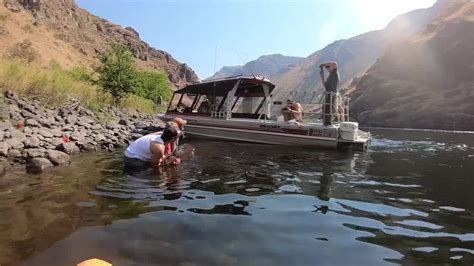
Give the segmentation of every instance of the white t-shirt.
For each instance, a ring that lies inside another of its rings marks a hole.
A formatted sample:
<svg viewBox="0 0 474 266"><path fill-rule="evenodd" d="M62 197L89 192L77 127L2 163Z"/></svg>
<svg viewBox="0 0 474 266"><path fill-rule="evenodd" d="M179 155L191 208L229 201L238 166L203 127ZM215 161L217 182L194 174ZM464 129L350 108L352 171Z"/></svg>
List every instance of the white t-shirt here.
<svg viewBox="0 0 474 266"><path fill-rule="evenodd" d="M150 134L139 138L130 144L125 151L124 154L127 158L133 158L138 159L144 161L150 161L152 156L152 154L150 150L150 146L151 142L157 142L161 144L165 144L161 138L161 134L157 135Z"/></svg>

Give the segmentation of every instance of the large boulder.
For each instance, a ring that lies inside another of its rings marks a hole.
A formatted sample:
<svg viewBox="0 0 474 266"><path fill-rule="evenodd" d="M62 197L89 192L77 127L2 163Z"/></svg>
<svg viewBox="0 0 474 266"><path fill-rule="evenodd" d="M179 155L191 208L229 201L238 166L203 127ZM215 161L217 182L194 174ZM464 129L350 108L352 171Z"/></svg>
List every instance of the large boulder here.
<svg viewBox="0 0 474 266"><path fill-rule="evenodd" d="M63 152L56 150L47 150L46 154L48 159L55 165L62 165L66 164L70 162L70 156L67 154Z"/></svg>
<svg viewBox="0 0 474 266"><path fill-rule="evenodd" d="M40 173L45 169L54 166L52 162L45 158L33 158L27 162L26 169L28 173L31 173L36 174Z"/></svg>

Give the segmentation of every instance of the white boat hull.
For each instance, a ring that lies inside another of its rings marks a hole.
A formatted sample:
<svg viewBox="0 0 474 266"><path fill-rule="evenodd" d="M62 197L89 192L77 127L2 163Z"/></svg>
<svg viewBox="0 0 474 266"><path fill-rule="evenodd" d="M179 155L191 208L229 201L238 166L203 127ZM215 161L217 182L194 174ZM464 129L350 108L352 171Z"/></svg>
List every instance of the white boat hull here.
<svg viewBox="0 0 474 266"><path fill-rule="evenodd" d="M188 123L185 130L186 135L206 137L213 139L220 139L249 142L278 145L287 145L296 146L315 147L336 148L342 146L354 146L358 149L365 149L370 139L358 138L354 140L341 140L338 126L325 126L320 123L291 123L266 120L244 119L212 119L208 117L184 116L179 116L187 120ZM166 115L162 118L166 121L172 120L175 117L171 115Z"/></svg>

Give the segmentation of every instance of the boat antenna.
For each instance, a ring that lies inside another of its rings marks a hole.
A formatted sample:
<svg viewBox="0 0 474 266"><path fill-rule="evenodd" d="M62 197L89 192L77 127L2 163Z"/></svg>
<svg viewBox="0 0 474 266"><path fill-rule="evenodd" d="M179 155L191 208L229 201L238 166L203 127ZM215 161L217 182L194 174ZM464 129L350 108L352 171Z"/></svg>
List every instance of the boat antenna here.
<svg viewBox="0 0 474 266"><path fill-rule="evenodd" d="M215 47L215 53L214 68L214 74L216 74L216 69L217 55L217 44Z"/></svg>

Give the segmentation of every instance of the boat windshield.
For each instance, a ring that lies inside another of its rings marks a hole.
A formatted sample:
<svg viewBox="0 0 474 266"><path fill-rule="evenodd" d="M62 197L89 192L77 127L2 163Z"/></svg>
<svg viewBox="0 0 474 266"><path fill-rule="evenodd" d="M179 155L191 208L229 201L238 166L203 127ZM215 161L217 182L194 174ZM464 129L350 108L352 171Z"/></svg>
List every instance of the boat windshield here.
<svg viewBox="0 0 474 266"><path fill-rule="evenodd" d="M240 79L224 80L190 85L175 92L168 108L168 112L175 113L180 113L192 115L207 115L212 116L213 112L231 113L231 117L242 118L259 118L267 110L266 105L269 94L274 87L268 80L257 79L253 78L238 78Z"/></svg>

